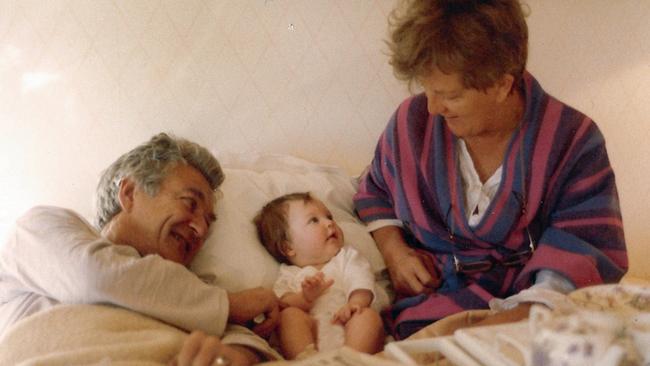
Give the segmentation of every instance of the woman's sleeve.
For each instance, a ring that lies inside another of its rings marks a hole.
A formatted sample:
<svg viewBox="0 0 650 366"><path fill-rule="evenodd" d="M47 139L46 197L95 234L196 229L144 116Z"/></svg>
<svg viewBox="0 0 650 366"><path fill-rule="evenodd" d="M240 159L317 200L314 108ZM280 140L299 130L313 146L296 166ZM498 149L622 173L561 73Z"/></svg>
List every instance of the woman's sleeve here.
<svg viewBox="0 0 650 366"><path fill-rule="evenodd" d="M538 241L538 247L517 280L516 287L525 289L534 279L534 274L541 270L553 271L569 280L576 288L603 283L613 283L619 281L628 269L628 262L618 195L613 171L608 158L604 138L594 123L589 120L586 132L574 142L575 148L567 152L567 156L551 178L545 204L552 205L548 212L544 212L545 227Z"/></svg>
<svg viewBox="0 0 650 366"><path fill-rule="evenodd" d="M392 117L387 127L380 137L376 147L373 160L367 170L361 178L358 191L354 198L354 202L356 210L361 220L367 223L379 220L396 220L391 193L391 186L393 181L400 178L396 175L394 143L396 128L397 111Z"/></svg>
<svg viewBox="0 0 650 366"><path fill-rule="evenodd" d="M140 256L133 247L122 245L116 245L102 237L82 218L72 211L50 207L36 207L18 220L15 229L2 249L0 260L3 276L2 281L12 281L15 288L53 298L62 303L103 303L117 305L161 320L185 330L199 329L215 335L222 335L227 322L229 306L227 294L225 290L204 283L184 266L164 259L157 255Z"/></svg>

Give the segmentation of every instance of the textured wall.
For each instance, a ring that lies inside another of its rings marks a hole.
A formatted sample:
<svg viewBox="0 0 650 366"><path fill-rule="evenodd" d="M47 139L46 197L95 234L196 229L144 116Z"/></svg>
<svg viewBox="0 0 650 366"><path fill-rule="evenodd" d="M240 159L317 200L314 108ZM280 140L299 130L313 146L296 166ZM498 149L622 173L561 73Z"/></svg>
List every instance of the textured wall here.
<svg viewBox="0 0 650 366"><path fill-rule="evenodd" d="M101 169L123 152L159 131L173 131L217 150L241 152L254 151L292 154L318 162L339 165L356 175L371 158L374 145L392 111L408 92L393 77L383 53L387 14L396 2L389 0L0 0L0 150L0 235L18 214L37 202L71 207L90 217L92 191ZM647 227L650 183L648 136L650 69L649 21L650 1L641 0L531 0L530 5L531 54L529 67L548 91L592 116L604 131L618 178L634 272L650 277L647 267L649 231Z"/></svg>

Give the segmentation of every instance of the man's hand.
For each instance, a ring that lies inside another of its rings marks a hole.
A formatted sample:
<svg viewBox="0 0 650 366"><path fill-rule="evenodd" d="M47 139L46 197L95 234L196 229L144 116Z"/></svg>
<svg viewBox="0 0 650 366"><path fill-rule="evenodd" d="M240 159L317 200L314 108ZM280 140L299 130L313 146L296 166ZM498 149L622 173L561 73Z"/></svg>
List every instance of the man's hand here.
<svg viewBox="0 0 650 366"><path fill-rule="evenodd" d="M276 326L279 320L279 301L275 294L271 290L261 287L259 287L238 292L228 294L229 302L229 321L235 324L244 325L258 316L262 314L266 319L262 322L251 329L257 334L263 337L268 337Z"/></svg>
<svg viewBox="0 0 650 366"><path fill-rule="evenodd" d="M260 361L255 352L242 346L234 346L224 345L219 338L213 336L209 336L200 331L194 331L188 336L179 352L169 363L170 366L211 366L219 363L218 358L224 362L230 362L229 365L234 366L246 366L254 364Z"/></svg>
<svg viewBox="0 0 650 366"><path fill-rule="evenodd" d="M312 276L307 277L302 281L301 286L303 296L307 302L313 302L319 297L334 283L334 279L325 280L324 274L320 271Z"/></svg>

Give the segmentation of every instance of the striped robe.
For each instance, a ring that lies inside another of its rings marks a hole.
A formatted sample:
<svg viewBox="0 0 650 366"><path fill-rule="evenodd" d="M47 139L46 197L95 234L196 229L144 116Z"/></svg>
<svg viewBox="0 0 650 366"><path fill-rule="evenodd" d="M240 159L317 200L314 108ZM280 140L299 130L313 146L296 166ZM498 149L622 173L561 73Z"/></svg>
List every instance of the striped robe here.
<svg viewBox="0 0 650 366"><path fill-rule="evenodd" d="M396 338L403 338L434 321L463 310L486 308L493 297L507 297L534 284L536 271L543 269L555 271L569 280L577 287L616 282L625 274L628 264L619 203L614 174L609 162L602 134L591 119L547 94L530 74L526 73L521 83L526 102L523 120L511 138L504 159L501 185L482 219L473 229L468 225L463 203L464 195L456 148L457 139L446 126L442 116L428 114L426 96L422 94L407 99L398 108L380 138L370 169L362 179L355 201L356 211L365 223L381 219L398 219L403 222L406 241L412 246L433 253L436 266L444 282L435 293L400 299L384 313ZM457 274L454 268L452 253L464 262L492 256L498 260L529 247L529 232L537 248L525 265L517 267L494 266L488 271L475 274Z"/></svg>

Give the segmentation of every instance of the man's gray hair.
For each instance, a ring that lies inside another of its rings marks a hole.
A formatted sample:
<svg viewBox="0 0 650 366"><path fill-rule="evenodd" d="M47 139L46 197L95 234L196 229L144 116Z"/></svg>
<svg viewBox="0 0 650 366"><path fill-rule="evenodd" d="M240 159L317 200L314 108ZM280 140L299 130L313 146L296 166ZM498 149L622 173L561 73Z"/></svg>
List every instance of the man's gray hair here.
<svg viewBox="0 0 650 366"><path fill-rule="evenodd" d="M97 212L96 225L100 230L116 215L121 211L119 199L119 187L122 179L129 177L145 192L151 196L155 196L158 192L161 183L166 176L169 170L179 163L187 164L197 169L205 178L213 190L217 189L224 180L224 174L218 161L207 149L193 142L164 133L159 133L146 142L120 157L103 172L97 187L95 204Z"/></svg>

